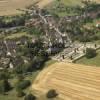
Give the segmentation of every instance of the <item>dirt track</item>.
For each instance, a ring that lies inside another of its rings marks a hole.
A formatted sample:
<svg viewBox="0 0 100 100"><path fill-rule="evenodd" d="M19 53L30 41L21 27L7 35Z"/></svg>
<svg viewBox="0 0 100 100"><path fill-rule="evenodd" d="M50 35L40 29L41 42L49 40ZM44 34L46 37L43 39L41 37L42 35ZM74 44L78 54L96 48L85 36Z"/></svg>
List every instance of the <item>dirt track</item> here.
<svg viewBox="0 0 100 100"><path fill-rule="evenodd" d="M65 100L100 100L100 68L98 67L94 67L81 65L68 63L67 64L65 63L56 63L43 70L37 78L33 85L32 84L32 88L43 92L47 91L49 89L56 89L60 95L59 96Z"/></svg>

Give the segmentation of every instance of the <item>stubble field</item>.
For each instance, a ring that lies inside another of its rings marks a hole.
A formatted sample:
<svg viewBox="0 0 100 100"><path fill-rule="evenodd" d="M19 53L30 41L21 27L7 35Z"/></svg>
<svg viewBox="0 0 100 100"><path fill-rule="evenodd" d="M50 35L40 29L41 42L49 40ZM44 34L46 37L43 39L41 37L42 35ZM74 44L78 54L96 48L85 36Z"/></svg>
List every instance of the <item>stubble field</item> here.
<svg viewBox="0 0 100 100"><path fill-rule="evenodd" d="M21 13L22 12L17 9L26 9L24 8L30 5L34 4L34 1L36 3L37 1L37 5L41 8L42 8L50 4L52 2L57 0L0 0L0 16L9 15L13 15ZM79 4L81 0L75 0L73 3L73 0L62 0L61 3L62 1L65 5L66 3L69 4ZM99 4L100 2L100 0L94 0L97 1Z"/></svg>
<svg viewBox="0 0 100 100"><path fill-rule="evenodd" d="M28 6L32 4L34 1L35 0L0 0L0 15L11 15L18 14L21 12L16 9L23 9Z"/></svg>
<svg viewBox="0 0 100 100"><path fill-rule="evenodd" d="M33 82L32 88L41 92L44 93L50 89L56 89L58 93L60 98L64 100L100 100L100 69L99 67L87 66L76 64L66 63L62 62L58 62L54 64L49 66L49 67L43 70L39 75L34 83Z"/></svg>
<svg viewBox="0 0 100 100"><path fill-rule="evenodd" d="M54 0L0 0L0 16L9 15L13 15L17 14L22 13L19 9L23 10L24 9L26 8L24 7L28 7L28 6L33 4L36 3L37 3L37 5L41 8L42 8L47 5Z"/></svg>

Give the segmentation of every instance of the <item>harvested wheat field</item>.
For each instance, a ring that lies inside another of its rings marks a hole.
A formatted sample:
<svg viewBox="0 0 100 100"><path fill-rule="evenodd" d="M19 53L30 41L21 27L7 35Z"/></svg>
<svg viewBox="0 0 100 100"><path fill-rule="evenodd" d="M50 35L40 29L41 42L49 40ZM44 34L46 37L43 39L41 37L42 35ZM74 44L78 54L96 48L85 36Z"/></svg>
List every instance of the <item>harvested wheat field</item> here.
<svg viewBox="0 0 100 100"><path fill-rule="evenodd" d="M24 7L29 7L27 6L31 5L35 3L36 4L37 2L37 5L41 8L42 8L52 2L54 0L0 0L0 16L9 15L13 15L21 13L23 13L19 10L17 9L21 9L22 10L26 8Z"/></svg>
<svg viewBox="0 0 100 100"><path fill-rule="evenodd" d="M58 62L54 64L45 69L41 72L32 86L32 89L38 90L43 93L44 93L50 89L56 89L59 94L59 97L64 100L100 100L100 68L98 67L87 66L76 64L67 63L61 62L62 63Z"/></svg>
<svg viewBox="0 0 100 100"><path fill-rule="evenodd" d="M100 0L92 0L95 1L98 3L100 3Z"/></svg>
<svg viewBox="0 0 100 100"><path fill-rule="evenodd" d="M52 2L56 0L41 0L36 4L40 7L38 8L43 8L48 5Z"/></svg>
<svg viewBox="0 0 100 100"><path fill-rule="evenodd" d="M20 13L21 12L16 9L23 9L28 6L32 4L35 0L0 0L0 15L11 15Z"/></svg>

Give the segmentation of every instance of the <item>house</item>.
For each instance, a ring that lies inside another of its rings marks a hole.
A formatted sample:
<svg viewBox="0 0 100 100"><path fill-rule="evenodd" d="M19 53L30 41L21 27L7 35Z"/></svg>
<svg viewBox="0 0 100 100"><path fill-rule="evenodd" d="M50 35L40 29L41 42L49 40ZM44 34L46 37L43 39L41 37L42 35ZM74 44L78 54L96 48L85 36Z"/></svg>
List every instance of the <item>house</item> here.
<svg viewBox="0 0 100 100"><path fill-rule="evenodd" d="M10 58L6 58L2 57L1 59L0 57L0 68L8 68L9 66Z"/></svg>
<svg viewBox="0 0 100 100"><path fill-rule="evenodd" d="M1 56L5 57L6 55L6 53L7 49L5 44L3 40L0 40L0 57L3 57Z"/></svg>
<svg viewBox="0 0 100 100"><path fill-rule="evenodd" d="M99 28L100 28L100 21L98 22L96 22L96 27Z"/></svg>

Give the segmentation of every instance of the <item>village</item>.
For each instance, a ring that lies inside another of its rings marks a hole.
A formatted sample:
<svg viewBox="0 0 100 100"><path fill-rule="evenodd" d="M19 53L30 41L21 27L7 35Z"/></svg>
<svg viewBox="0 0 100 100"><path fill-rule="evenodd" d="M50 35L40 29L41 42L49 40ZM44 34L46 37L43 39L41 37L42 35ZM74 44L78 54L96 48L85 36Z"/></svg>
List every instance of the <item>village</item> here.
<svg viewBox="0 0 100 100"><path fill-rule="evenodd" d="M0 33L5 35L10 33L11 31L16 33L16 31L24 28L31 27L35 28L42 32L44 34L40 37L43 39L44 47L48 53L50 56L51 54L51 58L59 61L64 60L70 62L72 62L77 59L85 55L85 52L86 48L92 48L96 49L100 48L100 45L95 43L85 43L73 42L73 40L71 36L70 29L66 29L66 26L69 27L71 26L69 25L76 21L81 21L87 18L90 18L95 19L100 13L100 11L94 12L83 13L82 15L68 16L63 17L59 18L54 16L50 14L46 11L44 9L40 9L37 7L33 7L31 11L30 9L28 13L30 17L31 15L30 19L25 22L25 26L17 26L4 29L5 30ZM11 60L9 60L2 61L3 58L8 59L9 57L10 56L15 57L17 52L16 51L16 50L20 44L21 45L27 44L27 37L23 37L21 38L12 40L14 39L11 39L5 40L1 39L0 42L0 58L2 63L11 65L10 68L12 68L12 63L9 62ZM95 26L97 31L99 29L99 25L98 22ZM34 41L34 35L33 38L30 40ZM5 61L9 61L7 62ZM5 32L7 33L4 33Z"/></svg>
<svg viewBox="0 0 100 100"><path fill-rule="evenodd" d="M22 97L26 95L23 92L23 88L27 89L26 88L32 84L30 83L34 80L28 81L30 80L29 78L36 77L38 73L42 71L42 69L45 69L46 63L51 62L65 63L69 65L75 63L75 65L77 61L82 58L87 57L87 59L94 58L98 55L97 51L98 52L100 48L100 8L99 4L93 3L89 1L85 1L83 2L84 6L70 7L63 4L58 0L58 5L51 7L50 9L46 8L39 8L38 5L32 5L23 10L24 14L12 16L0 16L0 79L3 80L9 80L8 84L9 82L10 84L10 80L17 79L17 80L18 81L14 83L19 83L19 84L12 87L16 88L16 92L18 97ZM7 91L0 88L0 92L1 94L5 94L9 89ZM33 87L37 86L37 84L34 84ZM66 15L66 12L70 13L68 14L70 15ZM38 94L37 90L36 89L36 94ZM71 15L70 12L74 12ZM53 68L49 70L53 71L51 70L55 68L50 67ZM21 85L20 82L24 82ZM62 11L64 13L61 15ZM28 80L23 80L28 78ZM0 83L0 87L1 85L3 83ZM38 79L34 82L38 81ZM25 85L24 81L26 81ZM67 99L63 99L61 100L65 100ZM49 75L48 73L47 76Z"/></svg>

